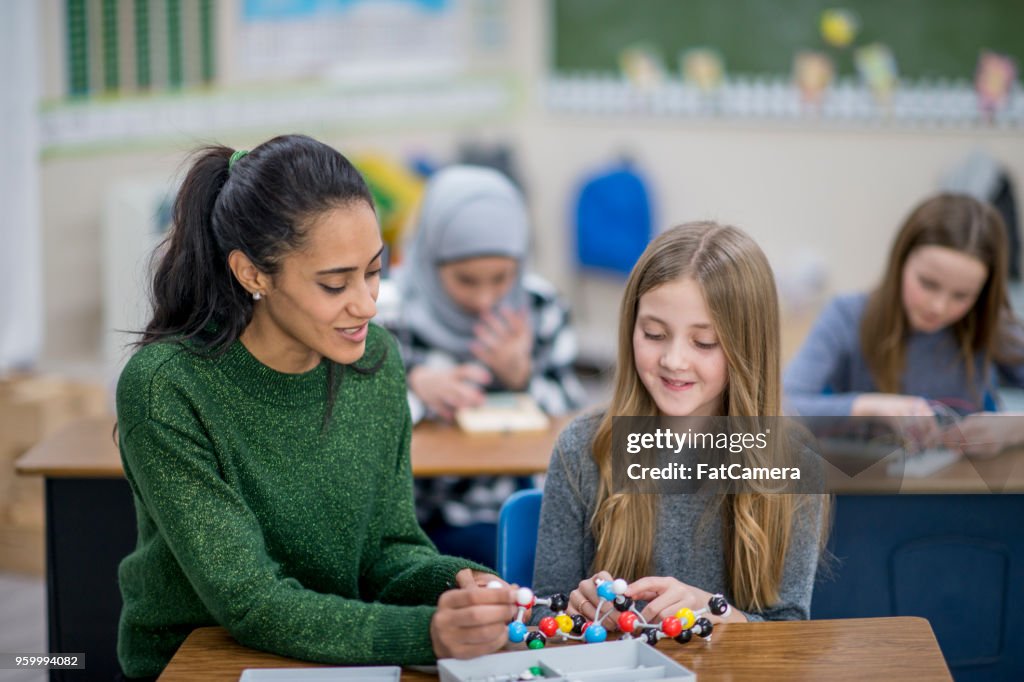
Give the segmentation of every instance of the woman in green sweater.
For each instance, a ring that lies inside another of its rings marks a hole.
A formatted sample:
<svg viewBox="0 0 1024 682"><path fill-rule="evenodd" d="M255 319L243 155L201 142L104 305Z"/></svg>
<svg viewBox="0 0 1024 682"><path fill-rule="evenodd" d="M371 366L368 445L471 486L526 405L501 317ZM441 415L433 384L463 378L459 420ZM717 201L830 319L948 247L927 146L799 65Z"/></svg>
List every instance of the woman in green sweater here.
<svg viewBox="0 0 1024 682"><path fill-rule="evenodd" d="M193 628L222 625L242 644L292 657L338 664L423 664L444 656L468 657L498 650L505 642L505 624L516 613L512 589L479 589L494 576L468 561L439 555L415 522L409 452L411 426L401 359L391 336L372 323L380 276L382 243L370 193L356 170L338 151L302 135L274 138L248 153L217 146L200 149L174 204L173 229L162 251L153 282L154 313L121 377L117 389L118 436L125 472L134 495L138 519L138 545L119 567L123 603L117 652L127 679L156 677Z"/></svg>

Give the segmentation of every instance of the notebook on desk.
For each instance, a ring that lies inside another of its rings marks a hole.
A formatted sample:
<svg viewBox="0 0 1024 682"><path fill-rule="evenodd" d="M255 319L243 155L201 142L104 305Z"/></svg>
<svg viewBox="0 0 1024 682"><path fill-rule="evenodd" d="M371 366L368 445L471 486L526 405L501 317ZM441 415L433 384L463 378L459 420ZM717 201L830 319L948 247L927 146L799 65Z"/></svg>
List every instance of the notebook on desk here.
<svg viewBox="0 0 1024 682"><path fill-rule="evenodd" d="M955 450L944 448L929 448L924 450L907 454L903 460L890 462L888 470L890 475L901 475L906 478L925 478L949 466L957 461L962 457L961 453Z"/></svg>
<svg viewBox="0 0 1024 682"><path fill-rule="evenodd" d="M485 403L477 407L459 409L455 416L457 425L464 431L475 433L527 431L543 431L549 427L550 421L530 395L523 393L495 393L487 395Z"/></svg>

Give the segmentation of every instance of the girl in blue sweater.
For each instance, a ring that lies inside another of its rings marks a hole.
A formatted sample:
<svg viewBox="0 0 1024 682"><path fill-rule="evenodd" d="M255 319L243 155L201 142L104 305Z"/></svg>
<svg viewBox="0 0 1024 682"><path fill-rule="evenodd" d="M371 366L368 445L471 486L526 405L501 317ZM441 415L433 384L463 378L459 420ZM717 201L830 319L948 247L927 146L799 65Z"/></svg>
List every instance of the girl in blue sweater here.
<svg viewBox="0 0 1024 682"><path fill-rule="evenodd" d="M969 454L994 454L1004 443L1024 440L1024 419L991 418L997 406L997 376L1014 386L1024 386L1024 372L1021 330L1010 309L1006 295L1007 241L1005 225L994 208L967 195L941 194L922 202L907 218L895 240L882 281L871 293L839 296L825 309L784 374L784 388L789 407L804 416L857 416L928 417L945 408L970 416L958 425Z"/></svg>

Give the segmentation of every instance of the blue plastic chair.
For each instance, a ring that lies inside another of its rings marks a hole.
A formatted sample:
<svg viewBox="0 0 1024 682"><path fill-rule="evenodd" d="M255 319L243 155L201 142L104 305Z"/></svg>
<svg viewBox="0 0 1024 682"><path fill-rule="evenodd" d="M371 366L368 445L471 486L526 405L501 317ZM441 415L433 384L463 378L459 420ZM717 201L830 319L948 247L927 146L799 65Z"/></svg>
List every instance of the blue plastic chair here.
<svg viewBox="0 0 1024 682"><path fill-rule="evenodd" d="M508 582L524 586L532 586L534 562L542 497L542 491L538 489L526 489L512 494L504 503L499 513L498 528L497 569L501 577Z"/></svg>

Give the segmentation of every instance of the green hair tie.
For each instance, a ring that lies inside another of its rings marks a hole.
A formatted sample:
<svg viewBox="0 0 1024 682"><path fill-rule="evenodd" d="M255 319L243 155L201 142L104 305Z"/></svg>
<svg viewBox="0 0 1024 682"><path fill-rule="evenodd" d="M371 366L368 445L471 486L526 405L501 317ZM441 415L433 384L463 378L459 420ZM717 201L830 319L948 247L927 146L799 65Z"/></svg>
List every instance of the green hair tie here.
<svg viewBox="0 0 1024 682"><path fill-rule="evenodd" d="M230 174L236 162L248 154L250 151L240 149L233 152L229 159L228 170Z"/></svg>

